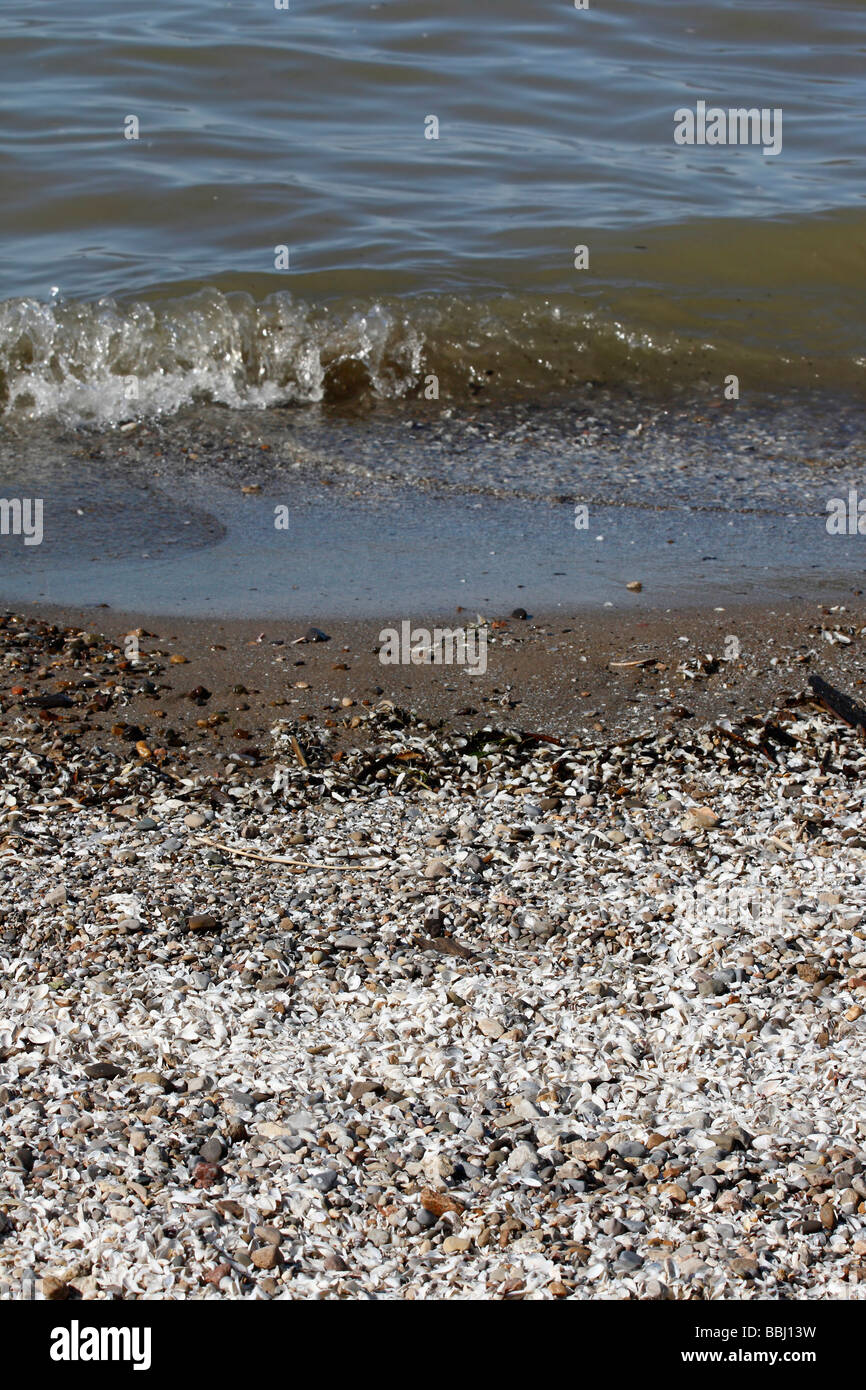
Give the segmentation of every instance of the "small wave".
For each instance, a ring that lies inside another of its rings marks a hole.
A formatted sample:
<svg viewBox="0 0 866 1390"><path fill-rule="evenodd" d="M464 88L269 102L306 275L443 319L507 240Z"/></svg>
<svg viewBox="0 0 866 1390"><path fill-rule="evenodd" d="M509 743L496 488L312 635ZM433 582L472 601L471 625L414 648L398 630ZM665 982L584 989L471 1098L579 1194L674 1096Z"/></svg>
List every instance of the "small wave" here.
<svg viewBox="0 0 866 1390"><path fill-rule="evenodd" d="M590 383L612 387L667 389L721 374L720 346L700 339L636 330L579 308L564 308L550 299L512 297L474 302L451 296L315 306L278 291L259 302L245 292L210 289L171 301L123 304L113 299L45 304L30 298L0 303L0 409L10 417L105 425L174 413L184 406L206 401L236 408L367 399L385 401L416 395L457 399L480 395L513 397L568 390ZM739 361L749 363L751 384L778 388L783 370L794 385L799 371L815 386L815 364L739 352Z"/></svg>
<svg viewBox="0 0 866 1390"><path fill-rule="evenodd" d="M409 321L375 305L342 318L296 303L279 293L258 304L246 294L205 291L188 298L155 306L140 302L124 307L113 299L48 305L26 298L0 304L0 404L6 412L104 424L174 412L187 403L209 401L236 407L322 401L363 386L376 396L391 398L404 394L420 376L423 342Z"/></svg>

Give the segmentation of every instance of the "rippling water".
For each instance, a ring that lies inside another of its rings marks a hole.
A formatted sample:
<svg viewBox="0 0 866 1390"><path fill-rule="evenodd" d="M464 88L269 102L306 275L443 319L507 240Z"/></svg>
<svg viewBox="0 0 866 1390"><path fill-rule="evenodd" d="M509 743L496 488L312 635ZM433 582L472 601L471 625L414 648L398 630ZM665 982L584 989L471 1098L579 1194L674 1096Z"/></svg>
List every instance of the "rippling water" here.
<svg viewBox="0 0 866 1390"><path fill-rule="evenodd" d="M562 0L501 0L496 4L292 0L288 12L268 3L153 0L145 7L31 0L0 15L3 253L0 265L0 404L14 413L109 420L166 411L198 398L240 405L423 393L433 374L443 395L573 389L588 381L656 388L702 382L718 393L727 373L738 373L744 390L811 386L862 393L864 365L864 143L866 10L861 1L767 0L745 6L738 0L594 0L585 12ZM674 142L674 112L703 100L715 106L781 109L783 142L775 158L750 145L680 146ZM575 246L588 247L589 267L574 268ZM287 247L289 269L275 269L275 247Z"/></svg>

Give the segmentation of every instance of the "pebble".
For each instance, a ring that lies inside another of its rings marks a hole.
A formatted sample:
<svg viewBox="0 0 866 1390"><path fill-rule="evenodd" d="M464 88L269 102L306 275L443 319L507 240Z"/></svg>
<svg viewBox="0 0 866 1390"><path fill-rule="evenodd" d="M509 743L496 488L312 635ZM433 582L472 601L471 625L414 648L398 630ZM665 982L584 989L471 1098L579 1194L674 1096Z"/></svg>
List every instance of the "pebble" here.
<svg viewBox="0 0 866 1390"><path fill-rule="evenodd" d="M449 865L440 859L435 859L428 862L424 867L423 874L426 879L436 879L444 877L450 873Z"/></svg>
<svg viewBox="0 0 866 1390"><path fill-rule="evenodd" d="M644 1262L643 1258L634 1250L625 1249L621 1252L616 1261L617 1268L625 1272L630 1273L635 1271L641 1268Z"/></svg>
<svg viewBox="0 0 866 1390"><path fill-rule="evenodd" d="M337 1185L339 1175L335 1169L328 1168L311 1175L309 1181L317 1190L324 1194L331 1192Z"/></svg>
<svg viewBox="0 0 866 1390"><path fill-rule="evenodd" d="M251 1262L256 1269L265 1271L274 1269L279 1263L279 1252L276 1246L272 1244L265 1244L251 1251Z"/></svg>
<svg viewBox="0 0 866 1390"><path fill-rule="evenodd" d="M536 1164L538 1159L537 1151L533 1145L525 1141L516 1145L507 1159L507 1168L512 1171L518 1171L524 1168L527 1164L532 1165Z"/></svg>
<svg viewBox="0 0 866 1390"><path fill-rule="evenodd" d="M186 925L188 930L192 932L211 932L219 929L220 924L215 916L208 914L194 914L186 919Z"/></svg>
<svg viewBox="0 0 866 1390"><path fill-rule="evenodd" d="M108 1080L113 1079L123 1074L124 1068L120 1065L105 1061L100 1061L84 1065L83 1070L86 1076L94 1080Z"/></svg>

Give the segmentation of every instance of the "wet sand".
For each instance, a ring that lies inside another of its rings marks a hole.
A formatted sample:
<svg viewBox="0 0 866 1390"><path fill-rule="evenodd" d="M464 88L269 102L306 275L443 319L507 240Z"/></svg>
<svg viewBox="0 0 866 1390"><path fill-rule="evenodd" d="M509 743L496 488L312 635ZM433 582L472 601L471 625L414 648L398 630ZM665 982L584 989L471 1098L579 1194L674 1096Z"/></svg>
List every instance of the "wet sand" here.
<svg viewBox="0 0 866 1390"><path fill-rule="evenodd" d="M506 613L489 615L485 673L471 675L463 665L389 665L379 662L381 622L327 622L328 641L294 641L320 620L314 611L303 621L161 618L104 609L32 608L4 625L6 650L23 627L35 635L27 656L12 654L1 679L2 727L15 728L33 698L66 691L73 705L45 713L60 725L79 728L83 740L125 741L134 760L137 744L148 750L173 749L210 766L216 757L257 769L273 759L269 731L277 720L332 722L338 743L364 738L359 713L385 699L430 721L466 731L490 725L509 731L540 733L582 746L655 729L690 728L763 712L806 691L809 673L817 671L856 697L863 682L863 639L866 605L857 599L839 608L814 603L785 609L735 608L515 618ZM107 635L100 652L115 650L108 664L84 648L75 660L52 654L50 632L42 623ZM138 663L124 660L125 643L131 633L138 644ZM457 613L449 620L454 627L474 615ZM427 620L428 629L442 624L441 616Z"/></svg>
<svg viewBox="0 0 866 1390"><path fill-rule="evenodd" d="M0 441L0 497L43 499L44 537L38 546L12 534L0 537L0 601L11 607L109 604L112 612L222 618L398 621L431 613L448 621L459 607L489 618L520 606L535 614L618 614L758 606L786 611L796 604L845 602L861 585L864 539L827 531L829 500L848 498L862 470L862 410L779 402L724 410L694 401L675 407L599 395L591 404L463 408L414 403L392 410L234 412L204 407L167 420L100 431L34 425L10 430Z"/></svg>

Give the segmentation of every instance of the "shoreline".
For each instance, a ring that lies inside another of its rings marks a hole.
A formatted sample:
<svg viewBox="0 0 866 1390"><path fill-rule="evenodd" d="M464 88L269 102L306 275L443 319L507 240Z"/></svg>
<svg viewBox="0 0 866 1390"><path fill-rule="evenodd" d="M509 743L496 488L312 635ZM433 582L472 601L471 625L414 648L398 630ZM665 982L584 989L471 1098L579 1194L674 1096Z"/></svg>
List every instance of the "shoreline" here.
<svg viewBox="0 0 866 1390"><path fill-rule="evenodd" d="M106 430L35 426L0 437L0 496L39 500L44 534L38 546L13 533L0 536L0 595L8 605L103 604L122 612L301 619L314 609L320 620L453 616L458 609L501 617L519 606L535 613L671 610L717 606L789 607L796 601L844 602L861 587L863 536L830 529L830 504L844 508L862 469L862 410L808 407L805 402L714 408L712 401L667 407L600 392L583 404L451 407L413 402L372 411L307 408L256 413L199 407L177 417Z"/></svg>

